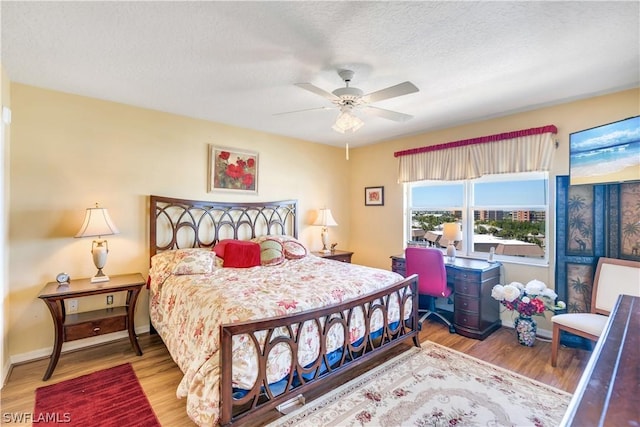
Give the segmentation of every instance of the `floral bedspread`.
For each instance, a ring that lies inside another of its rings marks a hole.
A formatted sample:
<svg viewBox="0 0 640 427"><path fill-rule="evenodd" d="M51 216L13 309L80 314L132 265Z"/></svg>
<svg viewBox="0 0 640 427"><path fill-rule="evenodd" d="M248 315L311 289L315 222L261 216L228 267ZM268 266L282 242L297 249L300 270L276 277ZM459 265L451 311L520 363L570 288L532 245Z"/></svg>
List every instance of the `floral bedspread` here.
<svg viewBox="0 0 640 427"><path fill-rule="evenodd" d="M150 273L150 314L152 322L184 376L177 390L177 397L187 397L187 412L191 419L201 426L217 425L219 417L219 382L220 378L219 355L219 328L220 324L282 316L339 303L365 295L398 282L403 277L389 271L329 260L310 255L300 259L288 260L279 265L247 268L224 268L217 266L212 252L204 249L183 249L164 252L153 257ZM233 386L248 389L254 384L257 371L255 349L244 340L234 338L233 357ZM288 351L274 350L270 355L267 377L270 383L279 380L288 373L290 358ZM317 340L303 338L298 357L303 364L311 362L317 357L319 346ZM364 334L364 322L356 322L355 330L347 331L352 343ZM338 330L328 340L329 349L338 347L343 341L343 331ZM398 305L391 304L389 315L391 320L398 320ZM373 320L372 331L383 323L381 317ZM193 262L185 268L182 261L187 257ZM308 331L311 338L315 331Z"/></svg>

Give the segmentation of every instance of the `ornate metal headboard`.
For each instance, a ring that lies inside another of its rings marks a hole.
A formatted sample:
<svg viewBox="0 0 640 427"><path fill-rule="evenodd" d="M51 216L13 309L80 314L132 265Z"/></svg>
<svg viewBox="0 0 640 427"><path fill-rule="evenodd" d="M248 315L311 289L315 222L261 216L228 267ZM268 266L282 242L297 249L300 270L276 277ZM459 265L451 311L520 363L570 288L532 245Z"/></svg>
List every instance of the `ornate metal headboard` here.
<svg viewBox="0 0 640 427"><path fill-rule="evenodd" d="M297 237L297 200L255 203L235 203L186 200L150 195L150 256L163 251L182 248L213 247L219 240L230 238L237 239L249 239L262 235L282 234Z"/></svg>

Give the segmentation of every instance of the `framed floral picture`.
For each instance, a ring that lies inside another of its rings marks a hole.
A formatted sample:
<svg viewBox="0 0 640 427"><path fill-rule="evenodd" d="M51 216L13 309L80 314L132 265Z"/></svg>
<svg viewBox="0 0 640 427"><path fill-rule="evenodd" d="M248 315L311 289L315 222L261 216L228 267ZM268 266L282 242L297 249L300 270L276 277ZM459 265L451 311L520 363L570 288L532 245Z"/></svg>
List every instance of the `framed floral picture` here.
<svg viewBox="0 0 640 427"><path fill-rule="evenodd" d="M384 206L384 186L379 186L377 187L365 187L365 206Z"/></svg>
<svg viewBox="0 0 640 427"><path fill-rule="evenodd" d="M209 145L209 192L216 191L240 192L257 194L258 188L258 153L246 150Z"/></svg>

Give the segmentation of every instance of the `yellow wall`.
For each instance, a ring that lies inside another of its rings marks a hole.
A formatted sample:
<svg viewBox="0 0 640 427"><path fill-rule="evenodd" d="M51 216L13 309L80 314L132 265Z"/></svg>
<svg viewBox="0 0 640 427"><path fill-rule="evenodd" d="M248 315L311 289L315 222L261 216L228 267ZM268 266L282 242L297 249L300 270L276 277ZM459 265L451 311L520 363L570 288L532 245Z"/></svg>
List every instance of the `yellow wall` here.
<svg viewBox="0 0 640 427"><path fill-rule="evenodd" d="M60 271L66 271L73 277L87 277L96 273L90 255L91 239L74 239L86 209L97 202L108 209L121 234L109 238L110 255L104 272L111 274L139 271L146 275L148 268L148 230L147 195L154 194L184 198L226 201L260 201L295 198L299 200L301 213L300 238L314 250L321 246L318 228L308 226L317 208L329 206L340 225L331 229L331 240L338 242L340 248L355 251L354 262L389 269L391 256L403 251L403 226L402 185L396 183L397 161L393 156L393 151L549 124L557 125L560 146L555 155L551 180L555 183L555 175L568 173L568 135L572 132L639 114L640 91L636 89L452 128L353 149L349 161L344 160L344 149L153 111L13 83L11 90L12 122L10 161L9 311L8 316L9 338L7 352L12 356L37 352L51 347L53 342L52 322L44 304L36 298L40 289ZM207 143L259 151L260 158L259 196L206 193ZM506 279L524 281L535 277L554 287L553 260L548 268L509 264L505 266ZM381 207L364 207L364 186L385 186L385 204ZM143 293L136 318L137 326L147 325L147 297ZM80 311L105 304L102 298L80 303ZM550 245L554 246L555 220L551 218ZM551 213L555 212L553 188Z"/></svg>
<svg viewBox="0 0 640 427"><path fill-rule="evenodd" d="M331 229L332 239L348 246L349 239L347 166L342 149L124 105L17 84L11 86L13 116L11 150L9 269L10 278L9 355L22 354L51 347L53 343L52 321L44 303L36 297L46 282L54 280L57 273L64 271L76 278L93 276L95 270L90 253L91 239L73 239L83 220L85 209L97 202L107 208L121 234L108 237L110 253L104 273L148 272L148 195L153 194L200 200L235 201L264 201L296 198L300 201L300 238L313 249L321 248L319 228L308 226L318 208L329 206L340 226ZM259 154L259 195L236 195L207 193L207 144L256 150ZM136 326L148 325L147 298L146 291L140 298L136 318ZM105 305L103 296L92 301L80 300L79 311Z"/></svg>
<svg viewBox="0 0 640 427"><path fill-rule="evenodd" d="M0 307L0 330L2 330L2 340L0 343L0 365L1 371L0 380L0 384L4 384L5 376L8 371L9 362L8 341L9 330L6 315L9 311L9 290L8 279L9 275L8 260L8 220L9 202L8 198L9 172L9 156L10 124L4 123L3 119L0 117L0 161L2 172L0 172L0 291L2 300ZM0 63L0 99L1 107L10 108L10 82L2 65Z"/></svg>
<svg viewBox="0 0 640 427"><path fill-rule="evenodd" d="M640 114L640 89L633 89L612 94L511 115L503 117L427 133L354 149L350 161L351 190L352 196L349 208L351 214L350 235L350 249L354 251L354 262L387 269L391 268L389 256L403 253L403 185L397 183L397 159L392 155L395 151L437 144L552 124L557 126L559 147L556 151L550 175L551 186L550 199L551 222L549 231L550 265L546 267L505 264L503 280L526 282L534 278L544 281L549 287L555 287L554 277L555 273L555 176L569 174L569 134L573 132ZM364 187L384 185L384 207L364 207ZM512 319L504 314L503 319L507 323ZM549 330L548 325L542 320L542 327Z"/></svg>

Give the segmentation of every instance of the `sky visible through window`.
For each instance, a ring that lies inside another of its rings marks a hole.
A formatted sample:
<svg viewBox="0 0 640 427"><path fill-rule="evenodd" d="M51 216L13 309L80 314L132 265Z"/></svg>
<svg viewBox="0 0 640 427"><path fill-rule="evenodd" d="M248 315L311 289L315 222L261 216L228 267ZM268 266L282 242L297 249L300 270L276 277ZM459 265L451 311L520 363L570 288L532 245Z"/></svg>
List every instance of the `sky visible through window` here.
<svg viewBox="0 0 640 427"><path fill-rule="evenodd" d="M471 221L472 226L466 230L463 223L463 249L471 253L489 253L492 247L498 256L525 258L530 262L536 263L545 258L546 217L548 212L548 178L546 174L534 172L525 174L505 174L489 176L474 180L450 182L440 182L434 181L410 184L411 197L408 222L411 226L408 240L436 244L441 233L440 223L452 220L452 215L457 222ZM493 228L489 229L479 224L492 224Z"/></svg>
<svg viewBox="0 0 640 427"><path fill-rule="evenodd" d="M546 183L544 179L538 180L514 181L484 182L475 184L475 204L481 206L540 206L545 204ZM412 207L417 208L423 208L463 207L464 194L462 183L425 186L413 186L412 191Z"/></svg>

